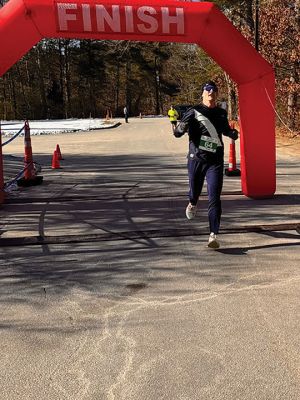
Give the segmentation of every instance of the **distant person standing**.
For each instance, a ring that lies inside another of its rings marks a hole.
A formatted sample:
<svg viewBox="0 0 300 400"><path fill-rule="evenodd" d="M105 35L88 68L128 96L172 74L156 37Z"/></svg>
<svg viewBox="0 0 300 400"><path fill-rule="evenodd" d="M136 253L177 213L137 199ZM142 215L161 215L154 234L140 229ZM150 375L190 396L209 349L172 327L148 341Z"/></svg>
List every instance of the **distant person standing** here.
<svg viewBox="0 0 300 400"><path fill-rule="evenodd" d="M128 123L128 119L129 115L128 110L126 105L123 110L125 119L125 122Z"/></svg>
<svg viewBox="0 0 300 400"><path fill-rule="evenodd" d="M169 110L168 113L169 119L171 123L173 132L174 132L175 129L177 124L177 120L179 116L178 112L174 109L173 105L171 105Z"/></svg>

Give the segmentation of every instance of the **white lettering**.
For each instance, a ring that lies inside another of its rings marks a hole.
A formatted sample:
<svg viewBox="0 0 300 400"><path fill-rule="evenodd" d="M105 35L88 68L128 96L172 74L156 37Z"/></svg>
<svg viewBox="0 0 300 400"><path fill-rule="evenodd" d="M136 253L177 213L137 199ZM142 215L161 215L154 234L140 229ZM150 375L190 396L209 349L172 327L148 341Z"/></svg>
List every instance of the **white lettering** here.
<svg viewBox="0 0 300 400"><path fill-rule="evenodd" d="M96 10L97 28L99 32L105 32L105 26L104 22L106 21L106 22L109 26L113 32L120 32L121 30L120 15L119 5L112 5L112 16L111 16L103 5L96 5Z"/></svg>
<svg viewBox="0 0 300 400"><path fill-rule="evenodd" d="M167 7L161 7L162 13L162 32L166 34L170 34L170 24L176 24L177 26L177 34L184 34L184 13L182 8L176 8L176 16L170 16L169 13L169 8Z"/></svg>
<svg viewBox="0 0 300 400"><path fill-rule="evenodd" d="M75 14L71 14L67 13L67 10L72 10L77 9L77 4L73 3L57 3L58 10L58 14L59 28L62 31L67 31L68 29L68 21L75 21L77 20L77 16Z"/></svg>
<svg viewBox="0 0 300 400"><path fill-rule="evenodd" d="M112 4L108 5L100 4L94 4L99 0L82 0L84 3L73 3L61 2L57 3L57 17L56 19L58 31L83 32L88 32L92 33L103 32L146 34L167 35L185 35L185 27L184 8L180 7L152 6L143 6L131 5L130 2L120 5ZM77 0L62 0L65 1L79 1Z"/></svg>
<svg viewBox="0 0 300 400"><path fill-rule="evenodd" d="M125 6L125 14L126 28L126 32L132 33L133 31L134 33L133 13L132 10L134 8L131 6Z"/></svg>
<svg viewBox="0 0 300 400"><path fill-rule="evenodd" d="M154 7L143 6L138 8L137 13L138 18L145 23L150 25L151 26L147 28L144 24L137 24L137 27L141 33L153 33L157 31L158 29L158 22L155 17L150 16L152 15L148 15L145 13L153 14L157 14L157 12Z"/></svg>
<svg viewBox="0 0 300 400"><path fill-rule="evenodd" d="M90 5L88 4L82 4L83 23L83 30L86 31L91 32L92 30L91 18L90 9Z"/></svg>

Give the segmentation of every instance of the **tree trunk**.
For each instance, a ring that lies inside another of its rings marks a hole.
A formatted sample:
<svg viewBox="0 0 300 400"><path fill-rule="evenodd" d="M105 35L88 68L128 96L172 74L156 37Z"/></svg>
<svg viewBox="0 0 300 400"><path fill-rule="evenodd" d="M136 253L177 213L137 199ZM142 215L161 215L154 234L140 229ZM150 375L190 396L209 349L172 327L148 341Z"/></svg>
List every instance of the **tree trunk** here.
<svg viewBox="0 0 300 400"><path fill-rule="evenodd" d="M299 95L297 89L299 82L299 74L300 64L299 57L293 62L290 77L291 89L288 95L288 126L292 129L296 129L297 125L298 101ZM300 15L300 0L295 0L294 6L296 27L296 33L298 30L298 35L299 37Z"/></svg>
<svg viewBox="0 0 300 400"><path fill-rule="evenodd" d="M71 105L71 99L72 95L71 82L70 62L70 54L69 41L67 41L67 44L65 48L65 75L66 83L65 81L66 91L66 99L68 116L70 117Z"/></svg>
<svg viewBox="0 0 300 400"><path fill-rule="evenodd" d="M12 111L12 118L17 118L19 117L17 100L15 84L15 79L12 72L9 72L8 75L8 83L10 90L10 95L13 108Z"/></svg>
<svg viewBox="0 0 300 400"><path fill-rule="evenodd" d="M119 104L120 86L120 65L119 60L117 60L115 78L115 115L118 115L119 109Z"/></svg>
<svg viewBox="0 0 300 400"><path fill-rule="evenodd" d="M31 117L31 108L29 100L28 102L27 94L25 89L24 80L21 73L20 68L20 63L16 64L16 71L18 76L18 80L21 88L21 93L23 100L24 104L22 116L23 119L30 119Z"/></svg>
<svg viewBox="0 0 300 400"><path fill-rule="evenodd" d="M60 83L62 96L63 106L63 114L65 118L68 118L68 108L69 110L68 101L67 83L66 72L66 44L65 42L63 46L63 42L60 38L58 42L59 48L60 72Z"/></svg>
<svg viewBox="0 0 300 400"><path fill-rule="evenodd" d="M160 105L160 75L159 68L158 64L157 57L155 57L155 94L156 102L155 106L156 114L159 115L160 115L161 108Z"/></svg>
<svg viewBox="0 0 300 400"><path fill-rule="evenodd" d="M131 111L131 100L132 102L131 93L131 87L130 83L131 75L131 62L129 61L127 61L125 67L125 74L126 78L125 85L125 101L129 114Z"/></svg>
<svg viewBox="0 0 300 400"><path fill-rule="evenodd" d="M224 72L226 82L227 86L227 106L228 120L232 120L237 118L237 99L235 87L233 83L228 74Z"/></svg>
<svg viewBox="0 0 300 400"><path fill-rule="evenodd" d="M48 112L48 106L46 92L46 86L44 80L44 72L41 65L41 56L40 51L38 45L36 48L36 56L37 54L36 60L38 73L39 85L40 96L42 107L42 111L40 116L39 114L39 118L47 118L49 117Z"/></svg>
<svg viewBox="0 0 300 400"><path fill-rule="evenodd" d="M3 114L2 118L3 120L7 120L7 103L8 103L6 87L7 87L6 82L7 79L5 74L5 76L3 78Z"/></svg>

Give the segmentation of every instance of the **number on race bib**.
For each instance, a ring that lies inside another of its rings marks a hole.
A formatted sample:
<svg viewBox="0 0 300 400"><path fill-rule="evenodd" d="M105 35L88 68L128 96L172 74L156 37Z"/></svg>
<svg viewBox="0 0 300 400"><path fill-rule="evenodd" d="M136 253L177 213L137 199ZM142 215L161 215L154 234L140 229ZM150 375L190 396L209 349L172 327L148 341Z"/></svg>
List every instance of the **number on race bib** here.
<svg viewBox="0 0 300 400"><path fill-rule="evenodd" d="M200 140L199 149L203 149L202 150L214 153L216 153L216 152L218 145L218 141L217 139L206 136L202 136Z"/></svg>

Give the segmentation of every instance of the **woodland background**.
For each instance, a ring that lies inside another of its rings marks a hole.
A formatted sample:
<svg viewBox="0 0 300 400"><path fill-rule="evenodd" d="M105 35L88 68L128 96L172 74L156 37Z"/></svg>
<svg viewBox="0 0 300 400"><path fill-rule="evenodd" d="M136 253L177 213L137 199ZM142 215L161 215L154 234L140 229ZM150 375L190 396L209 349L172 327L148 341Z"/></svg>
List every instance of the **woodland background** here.
<svg viewBox="0 0 300 400"><path fill-rule="evenodd" d="M104 117L107 109L111 110L113 116L121 116L124 105L127 104L131 115L148 114L166 114L170 104L194 104L199 102L200 89L202 82L208 79L216 80L220 88L220 94L228 103L229 116L233 118L237 117L237 94L235 85L221 68L197 46L173 43L157 43L117 41L73 40L50 40L41 41L0 79L0 116L1 120L22 119L41 119ZM299 89L300 55L300 0L255 0L233 1L215 1L231 21L253 45L259 38L259 52L275 67L276 77L276 106L278 127L281 125L300 136ZM255 23L257 13L259 17L259 31L255 34ZM228 57L239 56L230 53L228 48ZM7 1L0 0L0 8Z"/></svg>

